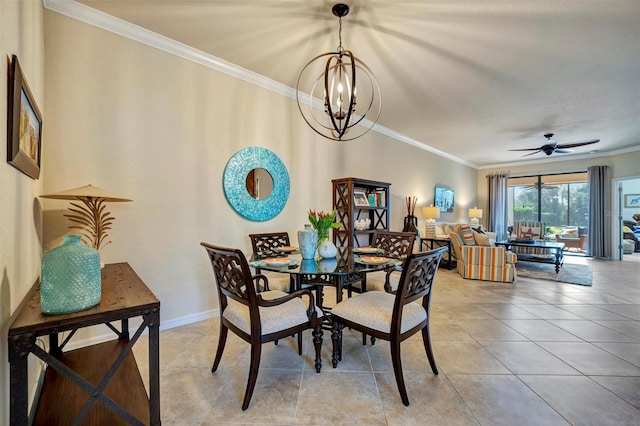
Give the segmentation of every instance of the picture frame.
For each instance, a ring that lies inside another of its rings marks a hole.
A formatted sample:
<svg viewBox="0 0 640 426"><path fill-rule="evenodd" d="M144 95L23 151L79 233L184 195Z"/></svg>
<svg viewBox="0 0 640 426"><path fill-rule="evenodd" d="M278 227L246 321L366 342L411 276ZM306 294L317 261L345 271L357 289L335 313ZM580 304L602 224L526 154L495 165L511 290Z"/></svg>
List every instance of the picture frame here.
<svg viewBox="0 0 640 426"><path fill-rule="evenodd" d="M9 67L7 118L7 162L31 178L37 180L40 173L42 137L42 116L23 74L16 55L13 55Z"/></svg>
<svg viewBox="0 0 640 426"><path fill-rule="evenodd" d="M368 198L366 193L364 192L358 191L354 191L354 205L360 207L368 207L370 206Z"/></svg>
<svg viewBox="0 0 640 426"><path fill-rule="evenodd" d="M434 205L440 208L440 212L454 212L454 190L452 189L440 186L436 186L434 192Z"/></svg>
<svg viewBox="0 0 640 426"><path fill-rule="evenodd" d="M624 207L627 208L639 208L640 210L640 194L625 194L624 197Z"/></svg>

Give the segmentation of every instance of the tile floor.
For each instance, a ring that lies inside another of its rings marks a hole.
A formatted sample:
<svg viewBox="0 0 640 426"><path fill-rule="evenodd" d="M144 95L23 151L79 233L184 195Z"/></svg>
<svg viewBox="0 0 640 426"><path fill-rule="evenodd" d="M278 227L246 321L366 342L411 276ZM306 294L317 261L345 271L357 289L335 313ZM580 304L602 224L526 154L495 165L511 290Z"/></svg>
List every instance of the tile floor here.
<svg viewBox="0 0 640 426"><path fill-rule="evenodd" d="M619 262L567 257L567 262L592 264L593 268L593 287L553 283L520 277L515 284L462 280L455 271L441 269L437 275L431 322L434 350L440 373L437 377L431 372L418 334L403 344L403 365L411 406L405 407L399 399L386 342L362 346L360 334L345 331L343 360L335 370L330 365L331 337L325 332L323 349L323 371L317 375L313 369L313 348L307 331L303 356L298 356L293 339L264 345L259 377L249 410L243 412L240 407L246 384L249 357L248 345L231 333L219 370L214 375L210 371L217 342L218 318L161 332L161 410L163 425L300 425L304 424L347 425L640 425L640 254L636 253ZM145 364L145 344L136 344L137 357Z"/></svg>

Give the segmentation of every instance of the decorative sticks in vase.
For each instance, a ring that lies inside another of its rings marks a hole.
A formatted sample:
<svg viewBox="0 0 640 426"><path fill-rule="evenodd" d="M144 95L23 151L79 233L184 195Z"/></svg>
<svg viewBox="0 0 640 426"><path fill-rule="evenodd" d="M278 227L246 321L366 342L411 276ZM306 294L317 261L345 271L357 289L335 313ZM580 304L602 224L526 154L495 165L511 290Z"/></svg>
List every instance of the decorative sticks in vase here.
<svg viewBox="0 0 640 426"><path fill-rule="evenodd" d="M413 196L414 197L405 197L405 199L407 210L407 215L404 220L403 232L413 232L418 233L417 222L417 218L415 215L415 210L417 202L417 197Z"/></svg>

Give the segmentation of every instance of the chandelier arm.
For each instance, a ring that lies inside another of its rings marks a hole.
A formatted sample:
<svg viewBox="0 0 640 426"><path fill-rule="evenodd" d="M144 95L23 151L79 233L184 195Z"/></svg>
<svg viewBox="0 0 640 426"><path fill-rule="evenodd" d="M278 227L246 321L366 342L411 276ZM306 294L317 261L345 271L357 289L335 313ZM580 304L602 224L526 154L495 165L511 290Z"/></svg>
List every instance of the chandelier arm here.
<svg viewBox="0 0 640 426"><path fill-rule="evenodd" d="M345 51L345 54L350 57L351 63L351 75L352 73L351 82L351 89L349 95L349 105L343 128L340 137L342 137L347 130L353 126L349 125L351 119L352 113L355 108L355 101L356 79L356 68L355 59L351 51Z"/></svg>
<svg viewBox="0 0 640 426"><path fill-rule="evenodd" d="M331 91L328 85L328 80L329 70L334 67L338 69L341 74L343 63L341 59L342 55L341 53L337 59L333 56L329 57L326 64L324 76L325 76L324 83L325 96L325 101L328 106L328 113L332 126L332 131L335 131L336 136L339 140L343 136L348 127L348 118L350 114L348 113L344 124L336 122L336 115L333 111L330 95ZM343 112L341 107L341 103L337 105L339 109L337 112L338 116L341 117ZM330 68L330 63L335 59L337 60L337 64ZM343 119L338 117L338 122ZM339 85L341 79L339 76Z"/></svg>

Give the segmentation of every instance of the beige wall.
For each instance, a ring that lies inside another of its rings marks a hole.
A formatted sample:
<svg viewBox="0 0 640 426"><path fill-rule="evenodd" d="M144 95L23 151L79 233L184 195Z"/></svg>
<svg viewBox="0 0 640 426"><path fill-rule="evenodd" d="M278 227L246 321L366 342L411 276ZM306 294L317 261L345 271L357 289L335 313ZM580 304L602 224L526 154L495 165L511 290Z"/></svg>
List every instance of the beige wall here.
<svg viewBox="0 0 640 426"><path fill-rule="evenodd" d="M0 86L0 141L2 156L0 163L0 201L2 208L2 217L0 221L0 264L2 271L0 286L0 423L9 425L9 380L6 344L10 317L28 291L37 279L40 271L42 215L37 197L42 191L46 170L43 169L39 180L33 180L6 162L6 148L7 87L8 63L12 55L17 55L23 74L42 113L45 128L47 124L44 90L44 62L43 9L41 0L0 0L0 49L2 56L0 63L0 74L2 78Z"/></svg>
<svg viewBox="0 0 640 426"><path fill-rule="evenodd" d="M304 226L308 208L331 210L331 179L349 176L392 182L392 230L402 228L403 197L417 195L421 206L432 202L435 182L452 186L462 204L475 202L476 170L453 162L372 131L357 141L339 143L323 139L310 130L300 117L295 101L219 72L47 10L45 14L47 109L49 113L48 139L52 142L43 162L49 171L44 191L54 192L90 183L135 201L108 204L116 219L111 235L113 242L101 252L106 263L128 261L161 300L163 325L169 326L201 318L217 308L210 265L199 243L205 241L241 248L250 254L249 233L284 230L296 241L296 231ZM287 167L291 180L291 195L282 213L269 222L250 222L238 216L226 202L222 188L222 175L226 162L237 151L248 146L262 146L275 152ZM68 231L62 214L67 202L45 199L45 245ZM466 209L459 209L450 216L464 219Z"/></svg>

